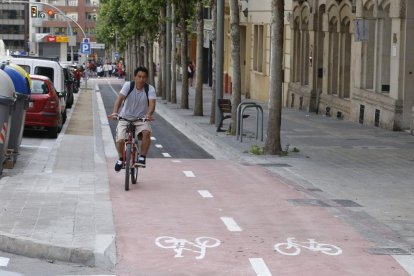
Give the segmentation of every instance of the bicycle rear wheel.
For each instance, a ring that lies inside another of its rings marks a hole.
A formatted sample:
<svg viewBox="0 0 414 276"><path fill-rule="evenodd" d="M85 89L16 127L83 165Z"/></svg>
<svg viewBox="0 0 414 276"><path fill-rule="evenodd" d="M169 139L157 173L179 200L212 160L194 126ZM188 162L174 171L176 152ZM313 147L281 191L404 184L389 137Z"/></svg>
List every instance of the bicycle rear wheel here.
<svg viewBox="0 0 414 276"><path fill-rule="evenodd" d="M125 169L125 190L128 191L129 189L129 181L131 165L131 144L127 144L126 147L126 152Z"/></svg>

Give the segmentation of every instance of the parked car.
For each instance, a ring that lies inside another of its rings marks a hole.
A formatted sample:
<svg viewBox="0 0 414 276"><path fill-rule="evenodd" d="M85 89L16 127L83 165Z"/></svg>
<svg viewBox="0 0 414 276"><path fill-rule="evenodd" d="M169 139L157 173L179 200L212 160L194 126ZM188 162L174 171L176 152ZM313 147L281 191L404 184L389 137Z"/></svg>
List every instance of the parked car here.
<svg viewBox="0 0 414 276"><path fill-rule="evenodd" d="M58 134L61 130L63 125L63 113L60 103L60 99L64 96L62 92L57 92L54 86L49 78L41 75L30 75L32 82L32 89L29 103L29 107L26 112L25 127L38 130L46 130L50 138L57 138Z"/></svg>
<svg viewBox="0 0 414 276"><path fill-rule="evenodd" d="M67 108L71 108L73 104L74 100L75 86L75 82L73 74L70 67L66 65L62 65L64 73L64 81L66 88L66 89L68 92L68 97L66 105Z"/></svg>
<svg viewBox="0 0 414 276"><path fill-rule="evenodd" d="M63 124L66 120L66 108L71 101L73 102L73 94L69 94L66 87L65 82L64 71L61 65L56 61L51 60L47 60L40 58L13 57L9 59L14 63L20 66L24 69L30 74L35 75L42 75L48 77L53 84L57 92L61 95L60 100L60 104L63 111Z"/></svg>

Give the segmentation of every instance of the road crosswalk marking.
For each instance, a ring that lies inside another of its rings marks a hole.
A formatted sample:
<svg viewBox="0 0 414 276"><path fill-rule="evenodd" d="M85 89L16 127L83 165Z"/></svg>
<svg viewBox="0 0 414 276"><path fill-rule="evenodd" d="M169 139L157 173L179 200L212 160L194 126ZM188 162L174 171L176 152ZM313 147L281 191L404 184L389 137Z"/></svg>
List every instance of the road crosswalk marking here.
<svg viewBox="0 0 414 276"><path fill-rule="evenodd" d="M0 267L6 267L8 264L10 259L8 258L0 257Z"/></svg>
<svg viewBox="0 0 414 276"><path fill-rule="evenodd" d="M249 260L254 270L258 276L270 276L272 275L267 266L262 258L249 258Z"/></svg>

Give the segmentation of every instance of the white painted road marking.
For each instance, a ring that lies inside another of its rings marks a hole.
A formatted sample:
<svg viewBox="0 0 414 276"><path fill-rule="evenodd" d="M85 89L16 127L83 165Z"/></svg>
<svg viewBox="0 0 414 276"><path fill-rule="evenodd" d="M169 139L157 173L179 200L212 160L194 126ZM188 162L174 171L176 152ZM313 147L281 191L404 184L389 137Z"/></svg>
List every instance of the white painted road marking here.
<svg viewBox="0 0 414 276"><path fill-rule="evenodd" d="M178 239L174 237L164 236L156 238L155 244L159 247L167 249L173 249L176 253L174 257L177 258L183 258L184 256L182 255L184 250L192 252L199 253L199 256L196 256L195 259L201 259L205 258L206 248L218 247L221 243L220 240L214 238L208 237L199 237L195 239L195 242L191 242L187 240L183 239ZM198 248L198 250L194 250L193 247ZM188 248L184 247L188 244Z"/></svg>
<svg viewBox="0 0 414 276"><path fill-rule="evenodd" d="M8 258L0 257L0 267L6 267L8 264L10 259Z"/></svg>
<svg viewBox="0 0 414 276"><path fill-rule="evenodd" d="M191 171L183 171L183 173L184 173L186 177L195 177L194 173Z"/></svg>
<svg viewBox="0 0 414 276"><path fill-rule="evenodd" d="M151 137L152 142L153 141L154 141L158 140L154 137Z"/></svg>
<svg viewBox="0 0 414 276"><path fill-rule="evenodd" d="M249 258L249 260L254 270L258 276L270 276L272 275L262 258Z"/></svg>
<svg viewBox="0 0 414 276"><path fill-rule="evenodd" d="M182 163L182 161L178 160L172 160L173 163Z"/></svg>
<svg viewBox="0 0 414 276"><path fill-rule="evenodd" d="M171 155L168 153L162 153L163 156L167 158L171 158Z"/></svg>
<svg viewBox="0 0 414 276"><path fill-rule="evenodd" d="M156 144L155 147L158 148L162 148L164 147L160 144Z"/></svg>
<svg viewBox="0 0 414 276"><path fill-rule="evenodd" d="M409 275L414 275L414 256L410 255L392 255L393 258L407 271Z"/></svg>
<svg viewBox="0 0 414 276"><path fill-rule="evenodd" d="M242 230L233 218L229 217L221 217L221 219L226 226L229 231L235 232L242 231Z"/></svg>
<svg viewBox="0 0 414 276"><path fill-rule="evenodd" d="M279 243L275 244L274 249L281 254L291 256L295 256L301 254L301 248L307 249L313 252L320 252L324 254L334 256L342 254L342 249L339 247L334 245L323 243L319 243L314 239L308 239L308 242L296 242L294 237L287 238L287 243Z"/></svg>
<svg viewBox="0 0 414 276"><path fill-rule="evenodd" d="M42 146L28 145L22 145L24 144L20 145L20 147L25 148L35 148L44 149L48 149L48 147Z"/></svg>
<svg viewBox="0 0 414 276"><path fill-rule="evenodd" d="M207 190L199 190L198 193L204 198L213 198L213 195Z"/></svg>

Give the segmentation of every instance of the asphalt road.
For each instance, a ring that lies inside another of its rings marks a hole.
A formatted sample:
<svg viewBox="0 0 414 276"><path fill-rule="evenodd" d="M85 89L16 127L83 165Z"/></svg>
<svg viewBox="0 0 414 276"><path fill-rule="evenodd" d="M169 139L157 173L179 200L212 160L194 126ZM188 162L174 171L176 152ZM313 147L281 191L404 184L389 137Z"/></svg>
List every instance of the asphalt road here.
<svg viewBox="0 0 414 276"><path fill-rule="evenodd" d="M165 158L163 154L168 153L172 158L189 159L212 159L213 157L177 130L169 123L161 117L155 114L155 120L152 124L153 135L151 135L157 139L152 142L148 158ZM103 80L98 83L99 87L105 107L105 109L108 115L112 113L114 103L116 98L116 94L121 90L122 85L120 84L109 83L108 81ZM110 121L109 123L113 137L115 137L116 121ZM162 148L159 147L160 144Z"/></svg>

